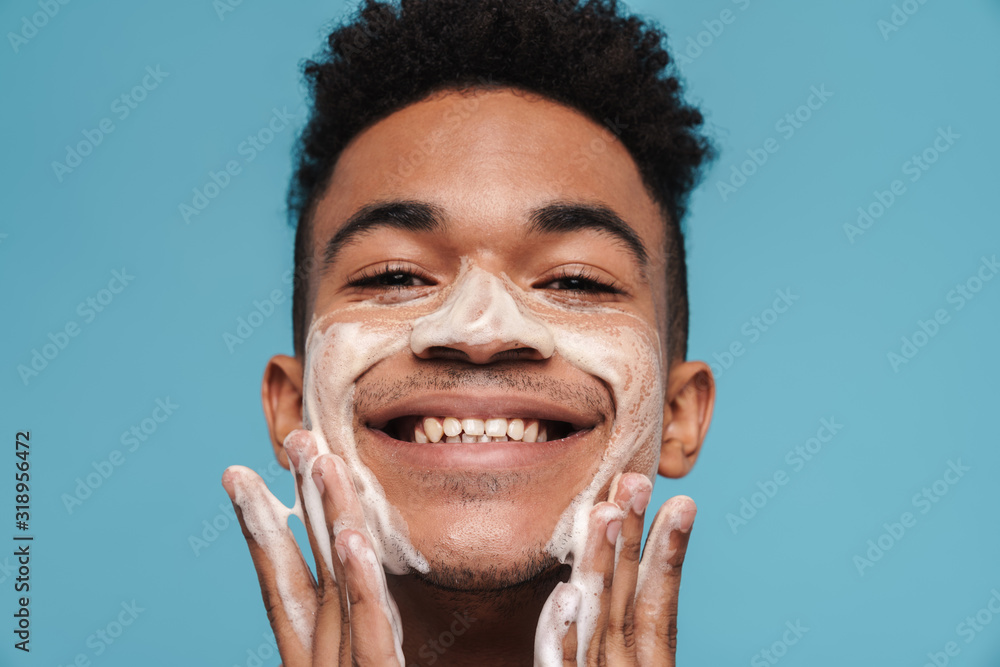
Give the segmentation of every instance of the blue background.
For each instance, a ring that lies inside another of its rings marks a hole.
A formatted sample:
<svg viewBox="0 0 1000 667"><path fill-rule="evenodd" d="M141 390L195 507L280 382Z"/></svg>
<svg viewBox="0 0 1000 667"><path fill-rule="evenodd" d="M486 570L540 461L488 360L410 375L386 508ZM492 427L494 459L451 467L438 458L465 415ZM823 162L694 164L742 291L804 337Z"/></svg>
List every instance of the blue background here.
<svg viewBox="0 0 1000 667"><path fill-rule="evenodd" d="M1000 591L1000 537L997 515L1000 281L988 281L960 310L948 294L1000 251L996 205L1000 128L1000 1L910 1L907 22L883 34L894 8L891 0L830 3L748 0L689 3L635 0L631 7L660 21L680 55L691 99L702 105L722 153L694 198L687 224L692 315L690 357L709 360L719 372L716 415L700 461L688 479L658 483L654 503L684 492L700 503L681 596L680 666L769 664L759 652L781 642L788 622L809 629L780 659L782 665L922 665L953 640L960 650L950 665L1000 665L1000 617L970 636L958 627ZM0 274L6 316L2 334L2 505L13 506L14 433L30 428L32 448L32 653L15 652L9 628L15 600L10 556L0 556L0 664L69 665L79 653L101 666L146 664L277 665L250 560L218 479L227 464L244 463L266 473L273 460L259 403L259 380L269 355L290 350L291 233L282 214L295 122L248 162L240 143L267 125L275 109L296 113L304 100L297 63L317 50L329 25L346 11L342 2L243 2L222 15L205 0L173 3L70 2L15 50L6 36L0 52L4 97ZM107 117L115 128L73 171L58 178L51 165ZM242 169L188 224L177 210L233 159ZM284 302L241 344L230 350L222 337L276 289ZM17 371L71 321L80 331L27 383ZM887 359L941 308L949 318L912 358L895 368ZM121 445L121 434L152 415L158 398L178 406L134 452ZM898 178L906 189L868 228L850 238L845 228ZM68 508L63 500L117 449L125 460L85 500ZM125 119L111 105L143 80L148 66L168 74ZM718 186L771 137L779 149L724 198ZM915 182L904 166L949 128L958 137ZM866 552L905 511L916 521L877 560L858 571ZM785 457L817 434L823 418L844 426L804 465ZM123 269L134 278L100 313L77 309ZM936 503L923 505L913 499L959 461L968 468ZM39 4L18 0L0 7L0 30L17 33ZM132 601L143 611L111 645L94 639ZM798 297L784 314L767 313L779 289ZM816 110L801 110L814 86L833 94ZM805 119L791 136L776 123L797 110ZM282 476L276 491L289 502L292 484ZM742 355L725 357L734 342Z"/></svg>

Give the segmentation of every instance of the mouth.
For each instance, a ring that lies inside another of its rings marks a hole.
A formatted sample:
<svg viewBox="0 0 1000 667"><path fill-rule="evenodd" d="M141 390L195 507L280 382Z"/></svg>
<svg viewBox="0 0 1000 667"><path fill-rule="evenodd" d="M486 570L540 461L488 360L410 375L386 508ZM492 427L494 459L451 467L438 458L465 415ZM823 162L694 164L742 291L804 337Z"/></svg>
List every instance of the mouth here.
<svg viewBox="0 0 1000 667"><path fill-rule="evenodd" d="M361 421L377 446L372 452L378 451L397 463L405 462L421 468L486 469L535 467L552 463L590 442L590 436L604 421L603 414L541 395L527 396L478 391L457 395L453 392L437 392L433 390L369 412Z"/></svg>
<svg viewBox="0 0 1000 667"><path fill-rule="evenodd" d="M460 444L498 442L512 442L537 443L561 440L586 430L560 420L513 417L470 417L408 415L390 420L379 430L395 440L419 444L440 443Z"/></svg>

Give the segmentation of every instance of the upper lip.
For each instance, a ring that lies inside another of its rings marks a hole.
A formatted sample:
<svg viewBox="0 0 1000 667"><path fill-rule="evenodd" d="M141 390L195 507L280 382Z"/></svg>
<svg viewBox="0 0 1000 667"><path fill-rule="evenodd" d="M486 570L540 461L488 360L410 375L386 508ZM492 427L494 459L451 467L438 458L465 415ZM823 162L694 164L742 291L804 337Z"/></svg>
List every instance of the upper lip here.
<svg viewBox="0 0 1000 667"><path fill-rule="evenodd" d="M387 404L372 411L365 417L364 422L369 428L382 430L390 420L406 416L427 416L488 419L492 417L532 419L568 422L575 431L590 429L603 421L603 415L585 412L574 406L556 402L547 396L476 388L469 390L476 395L458 393L454 390L442 391L428 391Z"/></svg>

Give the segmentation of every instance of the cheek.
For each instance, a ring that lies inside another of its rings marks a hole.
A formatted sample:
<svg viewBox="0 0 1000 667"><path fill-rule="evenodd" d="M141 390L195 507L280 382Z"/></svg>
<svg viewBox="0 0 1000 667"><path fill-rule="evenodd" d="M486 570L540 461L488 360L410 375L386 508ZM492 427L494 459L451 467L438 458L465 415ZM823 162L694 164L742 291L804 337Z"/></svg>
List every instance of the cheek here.
<svg viewBox="0 0 1000 667"><path fill-rule="evenodd" d="M635 423L648 420L653 414L662 413L663 382L662 365L663 354L657 330L635 315L609 309L588 313L546 313L546 319L556 341L556 351L572 365L604 381L611 391L615 406L615 424Z"/></svg>
<svg viewBox="0 0 1000 667"><path fill-rule="evenodd" d="M599 326L578 322L573 327L559 331L556 337L558 350L574 365L604 381L611 391L615 409L613 429L608 452L621 464L629 460L639 447L649 443L661 431L663 391L660 348L654 332L650 335L649 329L630 316L603 317Z"/></svg>
<svg viewBox="0 0 1000 667"><path fill-rule="evenodd" d="M306 428L322 427L335 453L351 434L353 421L351 397L355 381L366 371L385 358L400 351L408 345L410 327L406 322L371 318L360 321L341 321L339 312L337 318L327 317L316 321L307 341L304 418Z"/></svg>

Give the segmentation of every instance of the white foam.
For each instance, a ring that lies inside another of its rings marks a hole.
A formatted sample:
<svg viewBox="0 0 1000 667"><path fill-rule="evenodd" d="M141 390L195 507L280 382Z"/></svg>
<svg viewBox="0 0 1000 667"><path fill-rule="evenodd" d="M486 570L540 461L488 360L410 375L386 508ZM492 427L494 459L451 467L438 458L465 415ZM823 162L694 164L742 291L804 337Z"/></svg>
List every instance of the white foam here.
<svg viewBox="0 0 1000 667"><path fill-rule="evenodd" d="M572 564L586 546L588 517L601 489L646 446L658 453L663 413L662 357L657 330L639 317L620 308L583 301L570 304L543 291L521 289L504 275L492 275L465 258L453 285L435 294L411 299L373 299L313 319L307 340L303 420L317 442L317 455L332 451L344 459L361 501L372 546L385 569L398 575L411 570L427 573L429 565L410 540L405 520L389 501L374 474L358 457L353 428L353 393L356 380L377 363L410 347L415 354L434 346L462 344L472 346L515 341L534 348L545 358L557 353L574 366L605 382L611 390L616 414L603 458L591 483L575 497L562 514L545 550L562 562ZM568 585L578 600L573 615L585 620L577 630L579 645L584 652L594 628L584 622L593 613L588 602L601 592L602 580L574 570ZM305 498L302 502L313 519L313 529L328 564L331 556L317 488L311 483L312 460L303 462ZM557 644L552 626L543 627L540 619L537 640L547 647ZM652 481L657 457L650 454L638 464ZM386 609L395 629L399 628L398 610Z"/></svg>

